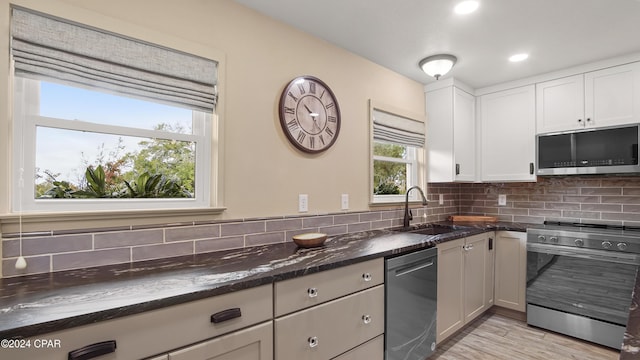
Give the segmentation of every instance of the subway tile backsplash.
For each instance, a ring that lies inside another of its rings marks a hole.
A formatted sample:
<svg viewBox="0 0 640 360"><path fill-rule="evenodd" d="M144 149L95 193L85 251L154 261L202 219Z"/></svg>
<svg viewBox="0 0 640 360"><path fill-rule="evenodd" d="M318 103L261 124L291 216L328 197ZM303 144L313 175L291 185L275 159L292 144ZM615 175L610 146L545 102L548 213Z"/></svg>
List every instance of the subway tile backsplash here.
<svg viewBox="0 0 640 360"><path fill-rule="evenodd" d="M126 227L120 228L74 230L67 233L61 231L33 234L23 234L22 251L29 266L23 271L19 271L14 268L15 261L20 254L19 234L3 234L2 244L3 250L2 268L4 277L9 277L147 260L269 244L282 243L290 240L294 235L307 232L324 232L331 236L366 230L388 228L401 225L404 212L400 210L379 210L366 212L352 212L317 215L214 221L210 223L176 224L149 226L134 229ZM429 215L436 209L420 208L413 208L414 218L413 223L417 223L447 219L442 215Z"/></svg>
<svg viewBox="0 0 640 360"><path fill-rule="evenodd" d="M400 205L397 209L301 216L244 219L150 226L141 228L91 229L32 234L24 234L21 249L28 262L27 269L20 272L13 267L20 252L19 234L4 234L2 241L2 258L3 276L7 277L145 260L285 242L298 233L321 231L331 236L367 230L388 228L401 225L404 212ZM640 226L640 177L579 176L575 177L540 177L536 183L447 183L429 184L427 194L429 206L412 208L414 223L443 221L456 214L497 216L500 221L534 223L541 223L546 220L602 223ZM501 193L507 196L506 206L498 206L498 197ZM439 204L440 194L444 204Z"/></svg>

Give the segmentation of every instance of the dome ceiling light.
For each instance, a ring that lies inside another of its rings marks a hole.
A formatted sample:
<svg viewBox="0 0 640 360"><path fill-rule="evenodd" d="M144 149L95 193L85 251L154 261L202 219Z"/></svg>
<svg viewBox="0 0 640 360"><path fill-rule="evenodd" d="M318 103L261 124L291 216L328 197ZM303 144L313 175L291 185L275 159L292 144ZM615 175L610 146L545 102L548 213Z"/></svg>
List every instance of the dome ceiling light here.
<svg viewBox="0 0 640 360"><path fill-rule="evenodd" d="M433 77L437 80L442 76L449 72L455 64L457 60L455 56L448 54L440 54L423 58L419 63L420 68L428 75Z"/></svg>

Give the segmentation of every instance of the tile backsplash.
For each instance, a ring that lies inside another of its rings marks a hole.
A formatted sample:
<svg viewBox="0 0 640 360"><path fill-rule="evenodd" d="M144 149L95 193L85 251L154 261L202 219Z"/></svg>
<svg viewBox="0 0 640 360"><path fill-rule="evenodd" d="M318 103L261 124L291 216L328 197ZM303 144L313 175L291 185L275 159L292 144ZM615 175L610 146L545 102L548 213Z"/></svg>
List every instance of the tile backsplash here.
<svg viewBox="0 0 640 360"><path fill-rule="evenodd" d="M13 265L20 254L19 234L2 234L2 268L4 277L68 270L96 266L124 263L291 241L293 235L305 232L322 232L333 235L398 226L402 224L403 210L400 206L393 210L378 210L303 216L285 216L255 219L244 219L165 225L144 228L126 227L121 228L74 230L67 233L58 231L23 234L22 251L28 262L28 268L19 272ZM429 184L427 195L430 204L425 208L414 208L414 223L444 221L451 215L492 215L502 221L532 223L541 223L545 220L604 223L640 226L640 177L581 176L577 177L540 177L536 183L447 183ZM506 206L498 206L499 194L506 194ZM441 194L443 203L439 204Z"/></svg>
<svg viewBox="0 0 640 360"><path fill-rule="evenodd" d="M67 233L63 231L42 232L22 235L22 255L27 259L28 267L23 270L16 270L14 266L17 258L20 254L20 241L19 234L3 234L2 243L2 268L4 277L69 270L97 266L117 264L171 257L290 241L293 235L308 232L322 232L331 235L337 235L362 231L394 227L402 224L403 208L398 209L301 216L230 220L192 223L191 224L147 226L143 228L125 227L121 228L74 230ZM446 219L447 214L436 214L436 209L413 207L414 223L431 222Z"/></svg>

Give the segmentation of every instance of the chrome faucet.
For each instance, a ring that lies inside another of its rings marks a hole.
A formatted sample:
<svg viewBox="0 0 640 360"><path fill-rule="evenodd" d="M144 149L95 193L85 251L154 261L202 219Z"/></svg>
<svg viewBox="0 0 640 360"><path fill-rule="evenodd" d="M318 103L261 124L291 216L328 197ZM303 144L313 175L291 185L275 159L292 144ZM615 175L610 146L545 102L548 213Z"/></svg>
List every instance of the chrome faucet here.
<svg viewBox="0 0 640 360"><path fill-rule="evenodd" d="M428 203L424 194L422 190L417 186L413 186L408 189L406 193L405 206L404 216L403 223L403 228L409 228L410 224L410 220L414 219L413 218L411 211L409 209L408 204L409 198L409 194L411 190L416 189L418 190L422 198L422 205L427 205Z"/></svg>

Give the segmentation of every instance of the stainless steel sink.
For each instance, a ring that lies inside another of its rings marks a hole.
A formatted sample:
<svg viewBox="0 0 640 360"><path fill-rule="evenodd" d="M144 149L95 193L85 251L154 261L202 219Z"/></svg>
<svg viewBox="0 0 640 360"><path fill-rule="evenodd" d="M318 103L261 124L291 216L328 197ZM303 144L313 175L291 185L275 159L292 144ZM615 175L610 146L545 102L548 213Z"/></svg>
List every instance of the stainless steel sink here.
<svg viewBox="0 0 640 360"><path fill-rule="evenodd" d="M450 233L459 230L449 226L432 224L428 224L428 225L416 228L412 227L406 228L401 227L392 229L392 230L402 232L408 232L420 234L425 235L434 235Z"/></svg>

